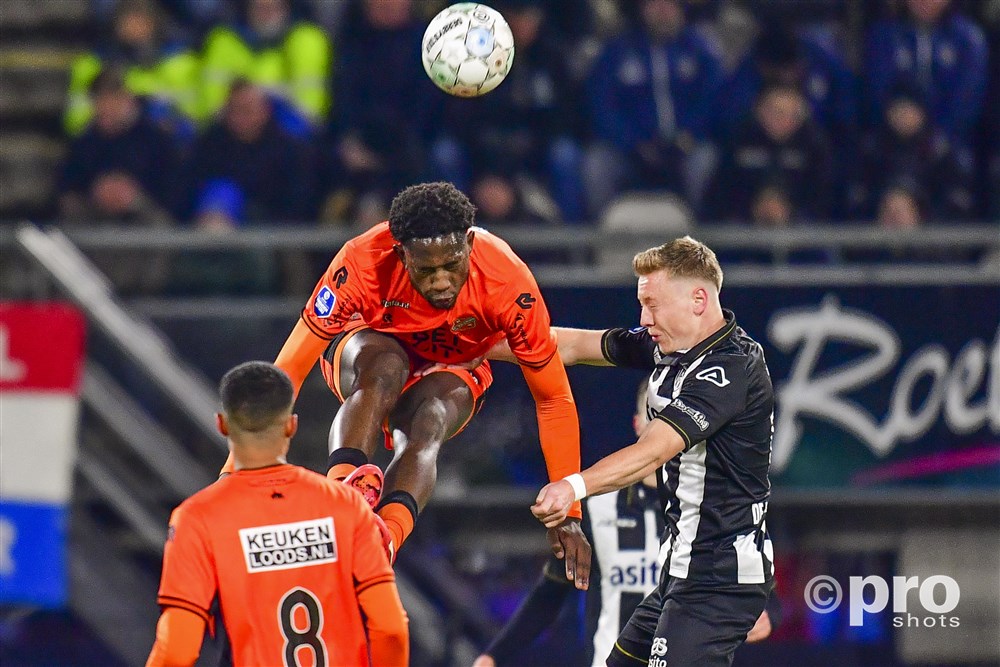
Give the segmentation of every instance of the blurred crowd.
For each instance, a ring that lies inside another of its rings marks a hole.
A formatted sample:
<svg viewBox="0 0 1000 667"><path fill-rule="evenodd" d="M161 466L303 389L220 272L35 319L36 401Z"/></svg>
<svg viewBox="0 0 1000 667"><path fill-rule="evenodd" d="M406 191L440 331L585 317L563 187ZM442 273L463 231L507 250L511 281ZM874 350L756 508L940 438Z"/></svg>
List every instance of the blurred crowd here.
<svg viewBox="0 0 1000 667"><path fill-rule="evenodd" d="M1000 0L491 0L514 30L516 53L512 70L500 88L477 100L455 99L437 90L424 73L418 50L427 21L448 2L425 0L90 0L106 34L73 62L63 125L71 144L60 178L57 207L64 222L109 221L225 230L262 223L367 225L384 218L394 191L419 180L451 180L473 197L482 223L595 224L618 194L636 191L670 192L704 225L721 222L780 227L805 222L852 221L898 228L1000 217L1000 58L988 56L1000 53Z"/></svg>

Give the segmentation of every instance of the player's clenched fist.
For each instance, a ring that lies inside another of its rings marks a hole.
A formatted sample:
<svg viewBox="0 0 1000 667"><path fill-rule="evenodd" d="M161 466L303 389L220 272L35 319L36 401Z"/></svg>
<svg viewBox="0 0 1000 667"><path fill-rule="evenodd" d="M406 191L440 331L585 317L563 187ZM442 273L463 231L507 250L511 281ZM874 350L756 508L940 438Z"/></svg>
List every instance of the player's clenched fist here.
<svg viewBox="0 0 1000 667"><path fill-rule="evenodd" d="M572 505L576 499L574 490L571 484L564 479L546 485L541 489L531 510L534 516L548 528L553 528L565 520Z"/></svg>

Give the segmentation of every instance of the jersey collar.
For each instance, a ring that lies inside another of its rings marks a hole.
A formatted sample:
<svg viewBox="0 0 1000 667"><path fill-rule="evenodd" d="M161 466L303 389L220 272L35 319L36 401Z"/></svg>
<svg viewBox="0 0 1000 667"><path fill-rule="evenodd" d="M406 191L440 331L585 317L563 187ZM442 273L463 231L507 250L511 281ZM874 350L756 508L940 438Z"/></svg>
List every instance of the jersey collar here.
<svg viewBox="0 0 1000 667"><path fill-rule="evenodd" d="M724 325L700 342L688 350L677 352L679 356L676 361L683 366L687 366L695 360L702 356L731 336L738 326L733 312L727 309L723 309Z"/></svg>

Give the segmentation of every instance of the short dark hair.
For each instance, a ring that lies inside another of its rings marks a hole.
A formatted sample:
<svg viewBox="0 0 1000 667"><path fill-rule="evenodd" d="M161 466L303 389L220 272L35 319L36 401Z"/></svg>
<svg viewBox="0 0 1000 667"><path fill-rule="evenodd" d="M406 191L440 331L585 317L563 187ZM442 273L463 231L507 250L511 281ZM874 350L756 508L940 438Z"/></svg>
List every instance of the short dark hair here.
<svg viewBox="0 0 1000 667"><path fill-rule="evenodd" d="M392 201L389 214L389 225L392 236L400 243L406 243L414 239L433 238L467 230L473 225L476 209L467 196L449 182L433 182L410 186L401 191Z"/></svg>
<svg viewBox="0 0 1000 667"><path fill-rule="evenodd" d="M223 410L232 425L245 432L261 432L275 423L277 419L290 412L294 399L294 389L290 380L284 371L270 363L261 361L251 361L240 364L228 371L220 381L219 390Z"/></svg>

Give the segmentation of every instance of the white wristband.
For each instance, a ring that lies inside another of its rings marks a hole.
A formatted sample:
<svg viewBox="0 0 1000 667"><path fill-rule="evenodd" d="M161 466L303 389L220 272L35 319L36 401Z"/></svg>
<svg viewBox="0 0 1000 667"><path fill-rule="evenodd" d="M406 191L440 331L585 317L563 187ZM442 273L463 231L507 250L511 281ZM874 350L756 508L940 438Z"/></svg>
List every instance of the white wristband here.
<svg viewBox="0 0 1000 667"><path fill-rule="evenodd" d="M584 479L580 473L574 473L564 478L572 487L574 491L574 500L579 501L587 496L587 491Z"/></svg>

